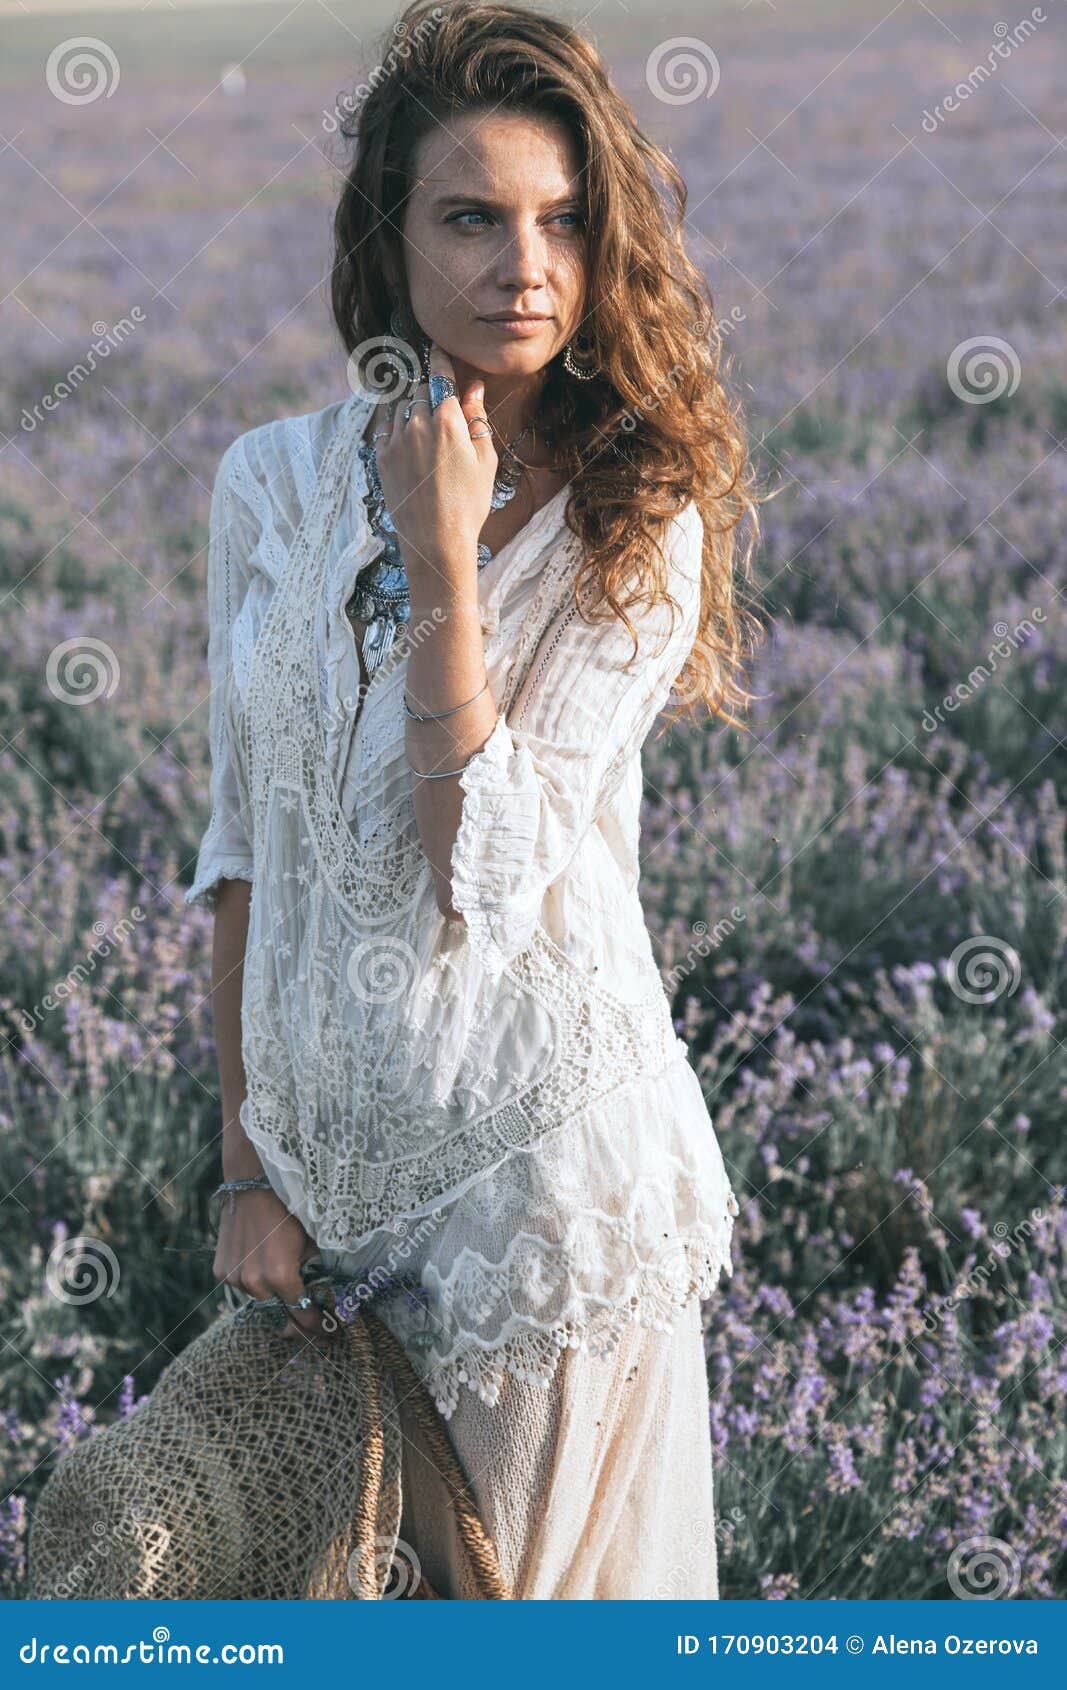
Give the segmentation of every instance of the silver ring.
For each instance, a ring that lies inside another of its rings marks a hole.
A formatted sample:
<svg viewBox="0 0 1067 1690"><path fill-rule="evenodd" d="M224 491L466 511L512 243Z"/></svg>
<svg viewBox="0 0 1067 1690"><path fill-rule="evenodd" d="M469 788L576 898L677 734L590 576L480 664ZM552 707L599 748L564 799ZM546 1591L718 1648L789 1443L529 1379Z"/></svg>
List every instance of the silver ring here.
<svg viewBox="0 0 1067 1690"><path fill-rule="evenodd" d="M438 374L432 374L429 379L429 388L431 409L435 411L445 399L456 396L456 387L454 382L449 376Z"/></svg>
<svg viewBox="0 0 1067 1690"><path fill-rule="evenodd" d="M391 430L383 430L372 434L371 439L372 442L376 441L381 438L390 438Z"/></svg>
<svg viewBox="0 0 1067 1690"><path fill-rule="evenodd" d="M290 1304L285 1304L286 1308L298 1310L306 1310L315 1306L313 1298L309 1295L305 1294L300 1297L296 1303Z"/></svg>
<svg viewBox="0 0 1067 1690"><path fill-rule="evenodd" d="M491 428L487 428L477 433L471 433L469 437L473 440L493 435Z"/></svg>
<svg viewBox="0 0 1067 1690"><path fill-rule="evenodd" d="M430 402L428 398L414 398L408 404L404 413L404 422L408 421L415 406L425 404L430 407Z"/></svg>

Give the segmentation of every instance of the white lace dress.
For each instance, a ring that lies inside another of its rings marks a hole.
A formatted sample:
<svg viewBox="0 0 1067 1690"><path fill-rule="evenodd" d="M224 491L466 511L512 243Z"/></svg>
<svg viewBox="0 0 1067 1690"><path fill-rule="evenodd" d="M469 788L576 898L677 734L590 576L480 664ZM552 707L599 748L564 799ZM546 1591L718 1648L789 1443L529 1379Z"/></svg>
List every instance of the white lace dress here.
<svg viewBox="0 0 1067 1690"><path fill-rule="evenodd" d="M639 652L622 622L586 623L572 605L580 544L565 524L566 487L494 556L478 579L487 669L499 719L461 777L464 807L451 861L455 921L442 917L416 827L401 705L410 629L374 676L360 711L357 646L344 610L357 572L374 554L358 452L369 404L358 397L248 431L225 451L213 490L208 569L213 807L187 901L211 907L221 877L253 883L241 1018L248 1093L240 1117L276 1189L331 1261L345 1264L402 1339L472 1464L488 1438L501 1437L524 1471L546 1463L532 1514L513 1531L489 1476L481 1499L521 1595L652 1595L671 1542L710 1524L711 1451L697 1305L729 1270L735 1199L698 1081L674 1028L637 894L641 749L692 646L698 610L701 522L694 505L674 520L668 540L669 588L680 610L633 611ZM663 1595L716 1595L714 1539L693 1570L670 1581ZM633 1542L594 1489L609 1469L614 1500L637 1526ZM510 1402L516 1427L537 1395L524 1432L486 1431ZM565 1527L575 1510L586 1523L579 1551ZM558 1505L549 1525L542 1505L554 1485ZM437 1577L456 1583L439 1545ZM650 1529L647 1508L659 1512L664 1542ZM624 1358L631 1390L613 1390Z"/></svg>

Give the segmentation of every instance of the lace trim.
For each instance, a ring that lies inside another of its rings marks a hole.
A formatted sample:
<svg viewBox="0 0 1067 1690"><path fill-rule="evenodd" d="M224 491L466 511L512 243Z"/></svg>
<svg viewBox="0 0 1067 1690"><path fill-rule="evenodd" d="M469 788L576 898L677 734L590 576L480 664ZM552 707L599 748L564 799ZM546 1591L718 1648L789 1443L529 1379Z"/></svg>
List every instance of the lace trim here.
<svg viewBox="0 0 1067 1690"><path fill-rule="evenodd" d="M622 1291L611 1300L582 1290L575 1281L573 1262L566 1246L551 1247L527 1234L519 1234L501 1264L462 1262L448 1282L454 1295L506 1296L514 1286L514 1256L533 1244L556 1264L560 1278L570 1279L564 1316L545 1323L525 1314L511 1317L499 1338L488 1345L469 1333L460 1333L445 1356L437 1354L433 1315L419 1314L417 1299L389 1299L382 1311L424 1378L442 1416L448 1420L459 1403L460 1386L470 1390L489 1407L496 1406L506 1374L547 1389L557 1373L561 1356L568 1347L604 1360L615 1352L626 1330L634 1325L671 1334L675 1330L678 1314L694 1299L706 1301L716 1293L722 1276L733 1277L731 1249L734 1219L740 1210L732 1189L728 1194L725 1214L718 1226L695 1226L683 1239L671 1242L656 1260L642 1262Z"/></svg>
<svg viewBox="0 0 1067 1690"><path fill-rule="evenodd" d="M223 879L242 880L251 884L254 879L253 864L245 858L219 858L211 862L210 867L200 874L184 895L183 903L206 909L213 912L217 905L218 882Z"/></svg>

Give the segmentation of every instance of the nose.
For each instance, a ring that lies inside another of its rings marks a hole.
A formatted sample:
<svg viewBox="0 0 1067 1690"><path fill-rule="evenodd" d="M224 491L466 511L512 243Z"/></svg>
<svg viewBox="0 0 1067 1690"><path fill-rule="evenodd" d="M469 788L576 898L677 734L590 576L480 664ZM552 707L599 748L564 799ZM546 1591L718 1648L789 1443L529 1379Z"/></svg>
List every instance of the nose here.
<svg viewBox="0 0 1067 1690"><path fill-rule="evenodd" d="M544 286L547 273L547 252L545 235L535 223L529 223L511 233L498 259L496 279L499 287L510 291L533 291Z"/></svg>

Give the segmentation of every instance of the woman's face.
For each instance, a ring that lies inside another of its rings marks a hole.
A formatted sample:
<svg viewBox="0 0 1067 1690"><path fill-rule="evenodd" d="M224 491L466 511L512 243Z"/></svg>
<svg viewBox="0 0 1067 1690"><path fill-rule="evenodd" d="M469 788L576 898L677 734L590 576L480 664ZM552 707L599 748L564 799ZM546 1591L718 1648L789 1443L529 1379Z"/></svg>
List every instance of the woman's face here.
<svg viewBox="0 0 1067 1690"><path fill-rule="evenodd" d="M411 307L423 332L456 360L485 375L520 376L536 373L562 350L579 325L585 293L586 240L580 162L568 129L554 118L487 110L462 114L440 125L420 143L404 225L405 262ZM508 313L538 318L515 327L498 320Z"/></svg>

